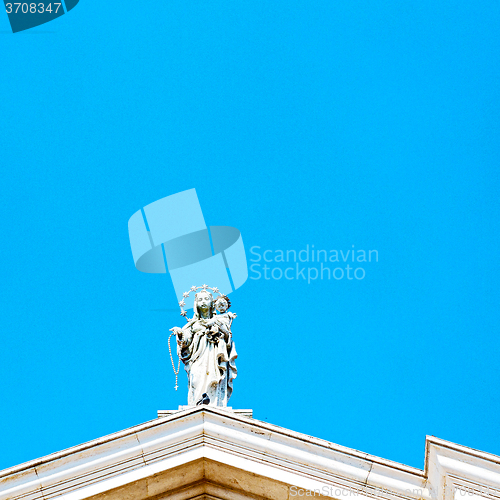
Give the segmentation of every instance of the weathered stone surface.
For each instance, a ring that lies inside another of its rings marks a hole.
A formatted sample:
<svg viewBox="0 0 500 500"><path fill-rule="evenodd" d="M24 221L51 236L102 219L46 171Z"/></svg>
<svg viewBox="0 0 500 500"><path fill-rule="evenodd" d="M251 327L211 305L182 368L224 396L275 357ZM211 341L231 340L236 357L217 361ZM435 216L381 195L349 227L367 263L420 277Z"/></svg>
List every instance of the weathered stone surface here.
<svg viewBox="0 0 500 500"><path fill-rule="evenodd" d="M29 499L99 500L226 499L237 500L262 498L281 500L311 496L358 500L497 500L500 496L500 457L468 448L432 437L427 437L425 471L413 468L263 422L241 416L230 410L205 405L189 408L106 437L0 472L0 500Z"/></svg>
<svg viewBox="0 0 500 500"><path fill-rule="evenodd" d="M236 315L226 310L230 307L230 302L227 296L221 295L215 298L207 289L207 285L203 285L201 290L195 295L193 316L183 328L175 327L171 329L177 339L177 354L184 364L188 377L188 405L205 404L221 407L226 407L233 390L233 381L237 375L235 362L237 354L231 331L232 322ZM196 291L197 287L193 286L191 291ZM179 303L183 307L184 300Z"/></svg>
<svg viewBox="0 0 500 500"><path fill-rule="evenodd" d="M180 405L178 410L158 410L158 418L164 418L184 410L192 408L196 408L196 405L188 406L190 405ZM232 412L236 415L243 416L249 418L253 418L253 409L235 409L225 406L227 407L220 407L221 409Z"/></svg>

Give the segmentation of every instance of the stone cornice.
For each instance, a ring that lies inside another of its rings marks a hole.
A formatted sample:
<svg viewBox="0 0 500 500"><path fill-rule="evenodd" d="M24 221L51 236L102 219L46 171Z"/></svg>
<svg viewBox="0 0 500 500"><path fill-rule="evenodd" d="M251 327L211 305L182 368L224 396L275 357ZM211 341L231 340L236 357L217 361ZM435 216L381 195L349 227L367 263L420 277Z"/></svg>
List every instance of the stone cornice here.
<svg viewBox="0 0 500 500"><path fill-rule="evenodd" d="M0 472L0 500L15 499L31 500L54 497L75 500L93 497L134 484L144 484L147 492L141 495L151 498L155 491L150 479L180 467L185 468L194 463L203 464L203 468L225 467L227 471L238 470L270 482L269 489L277 492L275 498L286 498L283 492L291 486L306 489L330 488L331 496L351 496L395 500L469 500L456 497L456 489L468 484L476 494L487 486L484 496L494 499L496 490L500 491L500 457L474 450L432 437L426 437L426 462L424 471L263 422L240 416L226 410L205 406L187 409L163 418L153 420L107 436ZM210 480L213 488L216 480L205 475L198 478L201 482ZM187 486L173 482L169 488L182 488ZM172 478L162 480L165 486Z"/></svg>

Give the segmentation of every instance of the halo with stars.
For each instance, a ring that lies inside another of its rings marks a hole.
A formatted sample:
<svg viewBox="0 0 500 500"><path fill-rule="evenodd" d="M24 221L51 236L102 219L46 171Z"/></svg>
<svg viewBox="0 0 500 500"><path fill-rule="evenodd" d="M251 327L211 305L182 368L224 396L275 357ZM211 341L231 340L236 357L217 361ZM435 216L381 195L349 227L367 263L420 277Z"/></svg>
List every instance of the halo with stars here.
<svg viewBox="0 0 500 500"><path fill-rule="evenodd" d="M181 312L180 315L186 318L187 322L191 320L187 317L187 313L184 309L185 304L186 306L185 300L192 292L196 292L201 289L202 290L210 290L214 293L219 293L217 299L220 297L224 297L224 294L221 293L217 287L210 287L205 284L201 286L192 286L188 292L183 292L183 299L178 303L181 308Z"/></svg>

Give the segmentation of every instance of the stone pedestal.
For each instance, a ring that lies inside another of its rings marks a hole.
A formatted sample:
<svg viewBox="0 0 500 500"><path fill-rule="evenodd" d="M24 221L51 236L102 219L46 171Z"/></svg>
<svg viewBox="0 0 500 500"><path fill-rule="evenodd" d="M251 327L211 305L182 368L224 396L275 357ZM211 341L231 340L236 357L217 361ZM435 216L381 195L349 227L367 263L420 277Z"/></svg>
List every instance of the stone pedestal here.
<svg viewBox="0 0 500 500"><path fill-rule="evenodd" d="M207 405L191 406L193 405L180 405L178 410L158 410L157 415L158 413L158 418L162 418L170 416L180 411L187 410L187 409L204 407L213 408L230 412L233 414L249 418L253 418L253 409L234 409L231 407L215 407Z"/></svg>

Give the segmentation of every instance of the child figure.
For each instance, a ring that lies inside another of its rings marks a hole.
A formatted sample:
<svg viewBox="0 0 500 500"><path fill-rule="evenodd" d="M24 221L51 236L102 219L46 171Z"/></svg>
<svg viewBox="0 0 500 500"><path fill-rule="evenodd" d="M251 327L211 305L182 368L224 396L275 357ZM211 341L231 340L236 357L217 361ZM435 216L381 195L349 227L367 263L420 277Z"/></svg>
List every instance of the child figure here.
<svg viewBox="0 0 500 500"><path fill-rule="evenodd" d="M237 317L237 315L231 312L227 312L231 305L229 298L224 295L220 295L215 301L214 307L219 312L213 319L215 320L213 325L208 334L209 342L218 343L218 339L224 336L226 343L230 344L232 335L231 330L231 326L233 319Z"/></svg>

